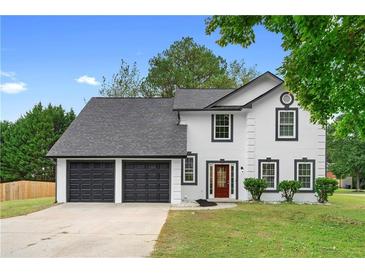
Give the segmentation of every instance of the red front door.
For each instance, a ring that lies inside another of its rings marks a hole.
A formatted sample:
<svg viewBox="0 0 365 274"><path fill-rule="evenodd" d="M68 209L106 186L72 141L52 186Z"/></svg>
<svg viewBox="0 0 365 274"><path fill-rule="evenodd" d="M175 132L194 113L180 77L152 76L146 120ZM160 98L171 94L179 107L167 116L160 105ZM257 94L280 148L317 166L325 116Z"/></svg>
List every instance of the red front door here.
<svg viewBox="0 0 365 274"><path fill-rule="evenodd" d="M229 198L229 165L215 165L215 197L218 198Z"/></svg>

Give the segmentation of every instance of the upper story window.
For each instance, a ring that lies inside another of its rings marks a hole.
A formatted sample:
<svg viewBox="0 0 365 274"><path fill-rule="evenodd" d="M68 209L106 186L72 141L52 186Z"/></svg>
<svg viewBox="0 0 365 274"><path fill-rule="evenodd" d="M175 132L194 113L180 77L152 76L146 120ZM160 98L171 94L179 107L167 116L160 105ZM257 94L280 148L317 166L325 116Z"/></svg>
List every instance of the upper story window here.
<svg viewBox="0 0 365 274"><path fill-rule="evenodd" d="M280 97L280 101L284 107L282 108L276 108L276 141L298 141L298 108L290 108L290 105L294 103L294 98L292 94L288 92L283 92Z"/></svg>
<svg viewBox="0 0 365 274"><path fill-rule="evenodd" d="M233 115L227 114L216 114L212 115L212 141L215 142L232 142L233 140Z"/></svg>
<svg viewBox="0 0 365 274"><path fill-rule="evenodd" d="M268 185L266 190L275 190L277 189L278 179L279 171L278 173L279 167L279 160L273 160L269 158L270 159L263 160L259 160L259 178L266 180L267 184Z"/></svg>
<svg viewBox="0 0 365 274"><path fill-rule="evenodd" d="M313 190L314 179L315 177L315 168L315 160L301 159L303 160L295 160L295 180L297 180L301 182L303 187L299 190Z"/></svg>
<svg viewBox="0 0 365 274"><path fill-rule="evenodd" d="M297 141L298 139L298 109L296 108L277 108L276 111L276 140L279 141Z"/></svg>
<svg viewBox="0 0 365 274"><path fill-rule="evenodd" d="M191 184L196 185L197 183L197 154L193 153L190 153L186 158L182 159L182 174L183 184Z"/></svg>
<svg viewBox="0 0 365 274"><path fill-rule="evenodd" d="M296 112L288 110L290 111L279 111L279 137L295 137L295 130L294 132L295 126L295 113Z"/></svg>

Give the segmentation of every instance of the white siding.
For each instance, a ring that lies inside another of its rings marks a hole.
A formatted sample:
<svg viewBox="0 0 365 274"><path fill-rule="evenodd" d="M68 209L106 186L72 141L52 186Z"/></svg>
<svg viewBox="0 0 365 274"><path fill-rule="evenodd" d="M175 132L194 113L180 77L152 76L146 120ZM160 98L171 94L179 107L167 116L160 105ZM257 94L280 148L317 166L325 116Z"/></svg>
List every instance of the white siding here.
<svg viewBox="0 0 365 274"><path fill-rule="evenodd" d="M266 75L261 77L253 83L243 87L238 91L219 102L218 101L217 105L222 106L243 105L247 103L266 92L281 82L277 79L270 75Z"/></svg>
<svg viewBox="0 0 365 274"><path fill-rule="evenodd" d="M299 122L298 127L298 141L275 141L275 107L282 107L280 103L280 94L285 91L282 87L279 91L268 95L264 98L253 105L252 112L256 120L256 155L257 159L264 159L267 157L280 160L280 176L279 180L290 179L294 179L294 159L300 159L304 157L315 160L316 171L315 172L316 177L325 177L325 131L320 125L314 125L310 123L310 116L308 112L304 111L299 108L298 118ZM291 107L299 107L295 101ZM258 172L256 164L255 172Z"/></svg>
<svg viewBox="0 0 365 274"><path fill-rule="evenodd" d="M243 164L245 141L246 115L244 111L240 112L224 112L234 115L233 122L234 127L233 132L233 142L211 142L211 115L222 113L217 111L212 112L204 111L199 112L181 112L181 124L187 124L187 150L198 154L198 185L182 185L182 199L194 200L202 198L206 199L206 161L218 161L223 158L226 161L239 161L239 166L237 167L239 171L239 182L243 180L242 173L240 168ZM240 195L244 191L241 182L239 184Z"/></svg>

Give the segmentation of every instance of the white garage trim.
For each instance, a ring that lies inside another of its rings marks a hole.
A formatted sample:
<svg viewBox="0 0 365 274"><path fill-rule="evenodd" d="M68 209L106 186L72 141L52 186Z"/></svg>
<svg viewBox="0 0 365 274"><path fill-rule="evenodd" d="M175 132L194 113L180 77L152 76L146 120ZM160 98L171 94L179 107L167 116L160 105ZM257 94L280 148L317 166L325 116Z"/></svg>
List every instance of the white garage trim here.
<svg viewBox="0 0 365 274"><path fill-rule="evenodd" d="M66 191L67 187L66 182L66 169L67 171L66 159L57 159L56 174L56 202L59 203L65 203L66 201Z"/></svg>
<svg viewBox="0 0 365 274"><path fill-rule="evenodd" d="M122 201L122 160L120 159L115 159L115 203L121 203Z"/></svg>

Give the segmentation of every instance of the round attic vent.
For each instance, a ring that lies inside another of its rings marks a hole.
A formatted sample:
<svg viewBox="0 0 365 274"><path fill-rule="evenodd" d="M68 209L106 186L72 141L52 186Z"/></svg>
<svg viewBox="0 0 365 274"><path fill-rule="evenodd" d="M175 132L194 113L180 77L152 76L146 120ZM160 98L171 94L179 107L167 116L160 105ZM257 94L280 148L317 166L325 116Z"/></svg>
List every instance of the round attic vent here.
<svg viewBox="0 0 365 274"><path fill-rule="evenodd" d="M293 95L287 92L286 92L282 94L280 98L280 100L283 105L287 105L287 106L293 103L294 100Z"/></svg>

